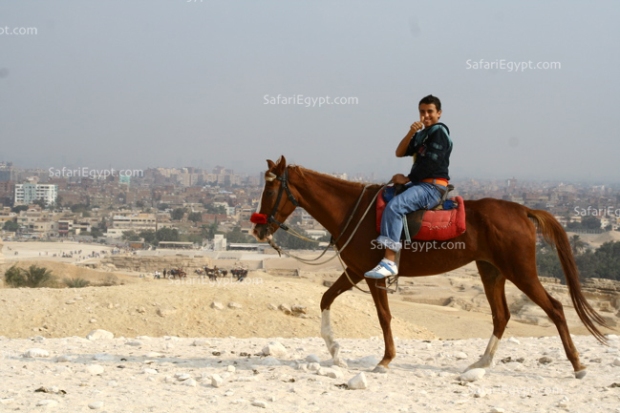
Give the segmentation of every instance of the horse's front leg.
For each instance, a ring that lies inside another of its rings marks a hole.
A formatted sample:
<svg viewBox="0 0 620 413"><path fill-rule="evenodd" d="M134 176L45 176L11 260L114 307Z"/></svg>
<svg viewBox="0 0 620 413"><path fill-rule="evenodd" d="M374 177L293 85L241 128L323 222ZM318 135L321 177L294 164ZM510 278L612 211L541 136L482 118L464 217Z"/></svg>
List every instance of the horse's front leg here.
<svg viewBox="0 0 620 413"><path fill-rule="evenodd" d="M350 289L353 285L345 273L343 273L323 295L320 306L322 318L321 319L321 335L324 340L333 360L333 364L343 367L347 367L346 362L340 358L339 354L340 350L340 345L335 341L333 331L331 326L330 307L334 300L342 293ZM349 271L349 275L355 284L359 282L362 277Z"/></svg>
<svg viewBox="0 0 620 413"><path fill-rule="evenodd" d="M367 282L371 292L377 312L381 328L383 332L385 349L383 358L379 363L374 370L374 372L385 373L389 367L389 363L395 358L395 348L391 328L391 320L392 318L389 306L385 279L381 280L372 280L368 279Z"/></svg>

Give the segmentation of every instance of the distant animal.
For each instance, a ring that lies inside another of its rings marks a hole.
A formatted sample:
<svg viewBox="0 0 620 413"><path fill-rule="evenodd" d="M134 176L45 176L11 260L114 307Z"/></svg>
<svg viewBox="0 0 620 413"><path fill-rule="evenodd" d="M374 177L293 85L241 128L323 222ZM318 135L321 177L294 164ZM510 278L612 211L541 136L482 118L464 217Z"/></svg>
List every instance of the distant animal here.
<svg viewBox="0 0 620 413"><path fill-rule="evenodd" d="M248 270L243 268L233 268L231 271L232 276L240 282L242 282L247 276Z"/></svg>
<svg viewBox="0 0 620 413"><path fill-rule="evenodd" d="M179 278L186 278L186 273L179 268L180 269L171 269L169 273L171 274L171 278L174 279Z"/></svg>
<svg viewBox="0 0 620 413"><path fill-rule="evenodd" d="M220 269L216 266L213 267L215 268L210 268L206 266L207 267L204 267L205 274L208 276L211 281L215 281L218 277L226 277L229 271Z"/></svg>

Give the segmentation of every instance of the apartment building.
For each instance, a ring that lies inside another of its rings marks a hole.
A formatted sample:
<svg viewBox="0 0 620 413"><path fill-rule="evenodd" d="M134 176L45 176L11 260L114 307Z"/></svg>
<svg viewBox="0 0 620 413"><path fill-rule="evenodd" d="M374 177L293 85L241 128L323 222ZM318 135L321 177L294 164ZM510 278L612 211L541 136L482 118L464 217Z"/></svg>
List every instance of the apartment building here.
<svg viewBox="0 0 620 413"><path fill-rule="evenodd" d="M43 200L46 205L54 204L56 201L58 193L58 186L54 184L42 184L27 183L23 184L15 184L15 196L14 205L28 205L37 200Z"/></svg>
<svg viewBox="0 0 620 413"><path fill-rule="evenodd" d="M132 230L136 232L150 230L155 231L158 229L156 215L149 213L131 213L133 214L115 215L112 219L112 227L117 230L128 231Z"/></svg>

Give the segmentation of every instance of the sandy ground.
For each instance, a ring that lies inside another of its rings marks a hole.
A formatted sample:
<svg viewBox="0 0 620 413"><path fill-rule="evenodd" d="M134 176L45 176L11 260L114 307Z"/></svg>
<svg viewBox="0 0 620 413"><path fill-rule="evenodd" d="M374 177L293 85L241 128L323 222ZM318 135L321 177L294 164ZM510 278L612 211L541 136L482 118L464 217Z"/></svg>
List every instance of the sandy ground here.
<svg viewBox="0 0 620 413"><path fill-rule="evenodd" d="M563 286L547 284L548 291L563 302L569 325L589 374L583 381L575 379L555 328L546 316L510 284L506 294L513 315L496 356L496 364L469 383L459 374L483 353L492 330L490 311L474 265L443 275L413 279L401 279L399 293L389 295L398 354L387 374L371 372L384 353L383 341L372 299L356 289L342 294L332 306L332 324L348 367L333 367L320 333L320 300L326 286L340 274L330 269L291 271L292 264L285 260L271 262L267 270L252 271L242 284L227 278L215 282L191 277L186 280L155 280L127 272L104 272L43 259L19 260L19 266L44 265L60 276L87 278L95 284L113 275L118 285L75 289L0 289L0 337L0 411L42 411L75 412L97 410L115 412L237 411L244 409L284 412L328 411L341 412L427 411L540 412L620 412L620 366L619 341L612 335L609 348L599 345L581 326ZM590 302L612 323L617 323L617 301L604 294L590 294ZM364 372L366 389L347 390L348 380ZM115 338L86 339L89 333L99 328ZM262 351L269 342L279 342L285 349L269 351ZM47 392L34 392L43 386Z"/></svg>
<svg viewBox="0 0 620 413"><path fill-rule="evenodd" d="M473 412L618 412L620 376L619 340L614 336L610 347L604 348L589 337L576 337L576 343L589 367L589 375L581 380L574 379L558 338L524 338L504 342L497 354L497 364L468 379L460 373L476 359L487 340L477 339L449 341L397 340L399 354L387 374L373 373L372 368L382 355L382 340L342 339L341 343L347 367L332 367L323 342L319 338L274 339L252 338L201 339L169 337L153 338L141 336L135 339L120 338L91 340L79 337L56 339L40 339L0 340L2 345L0 411L27 411L84 412L94 410L113 412L229 412L248 411L297 412ZM356 375L363 389L348 389L348 384Z"/></svg>

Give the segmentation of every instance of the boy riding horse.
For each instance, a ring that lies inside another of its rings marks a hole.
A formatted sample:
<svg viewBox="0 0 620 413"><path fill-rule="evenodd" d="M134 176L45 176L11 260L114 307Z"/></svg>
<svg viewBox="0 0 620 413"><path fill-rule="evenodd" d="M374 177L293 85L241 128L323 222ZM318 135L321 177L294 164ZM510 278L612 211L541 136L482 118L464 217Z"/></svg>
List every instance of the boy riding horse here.
<svg viewBox="0 0 620 413"><path fill-rule="evenodd" d="M396 157L414 156L414 163L408 176L397 174L392 177L392 183L406 185L407 189L393 198L386 206L381 221L381 233L376 242L385 249L385 256L374 269L365 273L365 278L380 279L397 275L398 269L395 260L396 255L401 248L400 240L403 227L402 221L404 216L411 212L422 209L431 209L438 205L447 189L449 178L448 170L452 144L447 125L438 122L442 113L440 100L432 95L428 95L419 102L420 121L413 123L409 131L399 144L396 150Z"/></svg>

